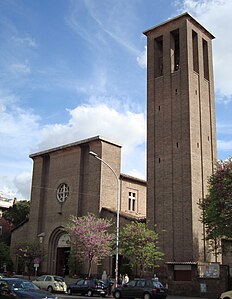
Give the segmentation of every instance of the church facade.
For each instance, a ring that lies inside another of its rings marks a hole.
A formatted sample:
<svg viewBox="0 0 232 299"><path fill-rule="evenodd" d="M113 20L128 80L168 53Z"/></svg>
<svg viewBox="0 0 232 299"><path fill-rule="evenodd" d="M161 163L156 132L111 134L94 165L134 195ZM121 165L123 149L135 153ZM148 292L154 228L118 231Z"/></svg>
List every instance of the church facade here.
<svg viewBox="0 0 232 299"><path fill-rule="evenodd" d="M39 266L39 273L51 273L59 275L63 275L63 269L66 268L66 274L68 274L68 261L70 248L67 242L69 236L64 232L64 227L71 215L80 216L87 215L87 213L93 213L98 216L112 219L116 224L117 182L116 178L109 168L89 154L90 151L94 152L103 160L111 166L119 179L120 185L120 227L133 220L144 220L146 215L146 182L142 180L120 173L121 153L121 146L97 136L91 138L33 154L30 156L33 160L33 172L31 192L31 202L29 220L24 224L13 231L12 236L11 247L13 248L27 236L27 241L38 240L47 256ZM114 257L109 259L104 260L102 265L93 267L92 275L98 275L104 271L114 277L115 261ZM77 273L85 274L87 270L85 264L81 268L77 269Z"/></svg>

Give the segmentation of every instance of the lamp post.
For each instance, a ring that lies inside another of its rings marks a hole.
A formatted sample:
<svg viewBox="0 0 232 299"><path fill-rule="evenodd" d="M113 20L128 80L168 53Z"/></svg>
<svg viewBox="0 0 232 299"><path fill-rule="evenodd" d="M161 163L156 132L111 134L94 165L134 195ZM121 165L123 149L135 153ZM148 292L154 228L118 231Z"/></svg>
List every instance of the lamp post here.
<svg viewBox="0 0 232 299"><path fill-rule="evenodd" d="M116 179L117 183L117 193L116 206L117 210L116 217L116 248L115 271L115 284L117 287L118 281L118 268L119 250L119 221L120 213L119 215L120 207L120 182L119 178L113 168L106 162L97 155L98 154L90 150L89 154L100 161L110 169L114 175Z"/></svg>

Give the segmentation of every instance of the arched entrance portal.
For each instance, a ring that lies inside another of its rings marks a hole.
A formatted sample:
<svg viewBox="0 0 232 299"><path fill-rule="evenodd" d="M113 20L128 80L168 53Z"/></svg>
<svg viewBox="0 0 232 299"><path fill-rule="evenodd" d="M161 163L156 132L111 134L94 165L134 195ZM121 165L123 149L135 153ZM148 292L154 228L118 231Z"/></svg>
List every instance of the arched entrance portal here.
<svg viewBox="0 0 232 299"><path fill-rule="evenodd" d="M70 252L70 243L69 245L70 237L67 235L69 234L64 234L59 238L57 248L57 252L56 271L57 275L64 276L69 274L69 268L68 263Z"/></svg>
<svg viewBox="0 0 232 299"><path fill-rule="evenodd" d="M52 234L50 238L49 247L49 255L48 270L50 273L54 273L57 275L62 276L67 275L69 274L69 270L68 263L70 252L70 243L69 245L70 238L68 234L64 232L64 228L60 227L56 229L55 229Z"/></svg>

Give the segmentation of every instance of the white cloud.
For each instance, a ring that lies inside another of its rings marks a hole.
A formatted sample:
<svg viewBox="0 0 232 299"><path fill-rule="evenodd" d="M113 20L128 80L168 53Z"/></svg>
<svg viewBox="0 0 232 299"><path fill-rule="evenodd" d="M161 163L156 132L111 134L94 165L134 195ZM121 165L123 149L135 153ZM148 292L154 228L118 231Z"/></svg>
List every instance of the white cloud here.
<svg viewBox="0 0 232 299"><path fill-rule="evenodd" d="M141 66L142 68L146 68L147 66L147 46L143 47L145 48L143 52L142 51L138 57L137 56L137 61L140 67Z"/></svg>
<svg viewBox="0 0 232 299"><path fill-rule="evenodd" d="M126 173L130 173L130 167L134 168L135 166L130 160L134 160L134 156L139 157L137 161L141 161L140 169L140 173L139 177L145 177L145 171L143 166L145 157L145 150L139 147L145 143L146 129L146 124L144 115L141 113L133 113L129 111L121 112L121 113L110 107L105 104L100 104L93 106L79 106L72 110L69 110L70 115L70 119L68 123L64 125L60 124L50 125L45 126L41 131L42 141L37 147L36 151L42 150L64 144L99 135L122 145L122 163Z"/></svg>
<svg viewBox="0 0 232 299"><path fill-rule="evenodd" d="M225 135L232 135L232 124L230 124L225 122L223 123L219 122L217 125L217 133Z"/></svg>
<svg viewBox="0 0 232 299"><path fill-rule="evenodd" d="M218 150L225 151L232 151L232 140L227 141L225 140L217 140L217 142Z"/></svg>
<svg viewBox="0 0 232 299"><path fill-rule="evenodd" d="M14 73L29 74L31 73L31 71L28 61L24 62L26 63L21 63L11 64L11 66L10 67L12 72Z"/></svg>
<svg viewBox="0 0 232 299"><path fill-rule="evenodd" d="M99 104L95 106L83 105L85 106L79 106L72 110L68 110L70 114L70 119L68 124L64 125L59 124L47 126L42 130L43 140L39 147L44 147L45 145L54 146L57 142L57 136L59 136L60 143L69 142L77 138L84 138L95 135L101 135L104 137L110 138L123 144L123 145L129 153L132 147L144 142L145 138L145 119L143 114L138 114L127 111L123 113L119 113L114 109L109 107L105 104Z"/></svg>
<svg viewBox="0 0 232 299"><path fill-rule="evenodd" d="M221 95L217 96L217 102L220 103L228 104L232 103L232 95L226 96L224 95L220 96Z"/></svg>
<svg viewBox="0 0 232 299"><path fill-rule="evenodd" d="M29 199L29 174L31 170L31 161L28 156L29 155L31 146L35 143L35 140L40 140L38 120L40 119L32 111L19 108L18 103L19 99L13 94L5 90L0 90L0 107L3 107L0 112L0 136L1 140L0 155L0 166L1 170L0 179L0 190L8 194L8 197L16 197L22 199Z"/></svg>
<svg viewBox="0 0 232 299"><path fill-rule="evenodd" d="M37 44L34 38L33 38L28 34L24 35L26 36L20 37L13 37L13 41L14 40L20 44L26 45L26 46L34 48L37 48Z"/></svg>
<svg viewBox="0 0 232 299"><path fill-rule="evenodd" d="M13 182L14 184L17 189L17 194L20 194L21 196L22 197L17 199L21 200L19 199L31 199L29 198L31 183L32 177L32 173L30 172L23 172L21 173L15 177Z"/></svg>
<svg viewBox="0 0 232 299"><path fill-rule="evenodd" d="M1 183L0 188L10 198L16 197L19 199L30 199L30 194L31 172L32 162L28 155L32 152L31 148L33 147L35 152L91 137L99 135L122 145L122 172L142 178L145 178L145 139L146 129L145 118L142 113L133 113L127 110L124 112L119 112L103 103L95 105L81 105L72 110L67 110L70 116L69 121L65 124L53 124L42 127L39 124L39 117L29 110L23 110L17 106L17 98L12 94L3 94L0 98L0 103L4 104L4 111L1 112L0 123L0 132L2 145L0 149L0 167L5 171L1 173L0 180ZM6 99L12 99L8 106ZM134 163L134 157L136 157L136 166Z"/></svg>

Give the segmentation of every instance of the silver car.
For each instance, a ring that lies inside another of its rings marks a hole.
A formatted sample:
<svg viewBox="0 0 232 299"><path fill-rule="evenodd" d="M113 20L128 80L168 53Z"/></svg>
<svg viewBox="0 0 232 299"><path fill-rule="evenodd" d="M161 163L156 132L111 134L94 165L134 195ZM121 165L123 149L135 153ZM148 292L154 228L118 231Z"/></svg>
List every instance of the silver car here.
<svg viewBox="0 0 232 299"><path fill-rule="evenodd" d="M40 288L49 291L50 293L55 292L62 292L66 293L67 291L67 286L63 278L59 276L51 275L42 275L42 276L35 278L37 279L32 282Z"/></svg>

